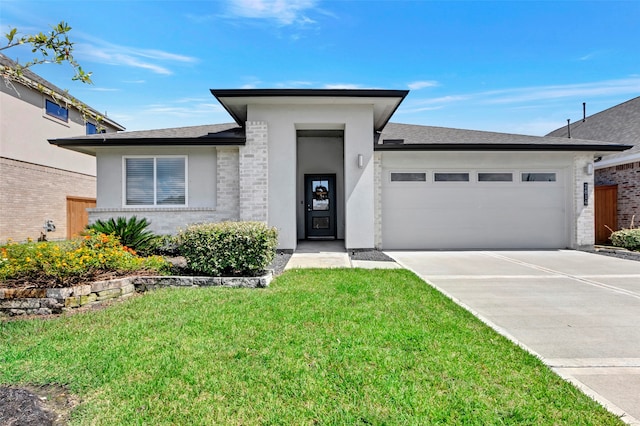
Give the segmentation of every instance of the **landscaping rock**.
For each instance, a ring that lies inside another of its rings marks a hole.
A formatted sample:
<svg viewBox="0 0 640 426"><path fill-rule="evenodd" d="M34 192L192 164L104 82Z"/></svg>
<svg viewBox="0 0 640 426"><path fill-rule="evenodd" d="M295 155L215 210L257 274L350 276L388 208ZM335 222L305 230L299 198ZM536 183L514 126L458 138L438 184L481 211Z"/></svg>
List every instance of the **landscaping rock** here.
<svg viewBox="0 0 640 426"><path fill-rule="evenodd" d="M101 291L97 292L97 301L101 301L103 300L115 298L121 295L121 289L119 288L111 288Z"/></svg>

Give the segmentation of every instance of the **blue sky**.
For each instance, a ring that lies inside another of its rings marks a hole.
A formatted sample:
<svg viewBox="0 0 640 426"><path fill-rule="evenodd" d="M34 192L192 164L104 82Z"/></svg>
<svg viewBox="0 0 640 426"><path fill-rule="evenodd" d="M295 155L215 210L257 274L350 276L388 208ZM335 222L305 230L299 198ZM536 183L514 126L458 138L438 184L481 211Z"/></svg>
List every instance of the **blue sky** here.
<svg viewBox="0 0 640 426"><path fill-rule="evenodd" d="M392 120L406 123L540 135L582 117L582 102L587 102L588 115L640 95L640 1L401 1L239 0L198 1L2 0L0 7L0 28L3 34L15 26L23 33L39 32L62 20L71 24L76 58L86 70L93 72L93 86L70 81L72 70L66 66L40 65L32 70L132 130L227 122L232 121L209 92L209 88L371 88L412 90ZM30 60L30 52L11 48L3 53L23 61Z"/></svg>

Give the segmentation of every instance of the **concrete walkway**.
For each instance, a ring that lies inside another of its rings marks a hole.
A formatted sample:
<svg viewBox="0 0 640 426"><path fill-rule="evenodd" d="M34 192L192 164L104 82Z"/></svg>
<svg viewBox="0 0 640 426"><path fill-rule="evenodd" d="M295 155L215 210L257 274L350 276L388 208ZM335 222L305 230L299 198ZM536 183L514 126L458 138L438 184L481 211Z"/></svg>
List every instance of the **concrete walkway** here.
<svg viewBox="0 0 640 426"><path fill-rule="evenodd" d="M553 251L521 251L499 252L490 251L444 252L385 252L403 266L410 269L502 334L537 356L561 376L571 382L598 401L628 424L640 426L640 262L568 250Z"/></svg>
<svg viewBox="0 0 640 426"><path fill-rule="evenodd" d="M340 240L335 240L321 241L299 241L296 249L284 269L305 268L350 268L383 269L391 269L402 268L396 262L384 261L373 261L351 260L344 247L344 241Z"/></svg>

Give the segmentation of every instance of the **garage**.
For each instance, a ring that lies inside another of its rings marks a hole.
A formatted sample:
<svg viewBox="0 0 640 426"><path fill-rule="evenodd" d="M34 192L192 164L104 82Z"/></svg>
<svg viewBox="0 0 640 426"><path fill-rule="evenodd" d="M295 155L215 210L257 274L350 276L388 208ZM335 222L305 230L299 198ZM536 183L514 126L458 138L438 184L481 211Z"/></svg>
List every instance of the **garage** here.
<svg viewBox="0 0 640 426"><path fill-rule="evenodd" d="M384 152L381 157L381 208L382 248L387 249L542 249L570 247L570 226L573 206L570 182L573 156L567 153L540 152Z"/></svg>

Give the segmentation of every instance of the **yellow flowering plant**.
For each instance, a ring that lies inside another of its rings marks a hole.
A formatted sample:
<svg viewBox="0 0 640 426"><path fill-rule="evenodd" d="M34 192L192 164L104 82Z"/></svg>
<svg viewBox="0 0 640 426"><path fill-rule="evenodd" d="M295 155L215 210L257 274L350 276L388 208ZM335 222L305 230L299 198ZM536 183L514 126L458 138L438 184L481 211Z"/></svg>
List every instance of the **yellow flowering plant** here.
<svg viewBox="0 0 640 426"><path fill-rule="evenodd" d="M12 280L37 284L42 282L55 286L60 286L84 280L89 280L99 274L108 272L120 275L135 272L143 272L163 274L169 271L170 265L160 256L139 257L135 251L121 244L116 236L103 234L96 231L88 231L85 235L77 239L61 242L29 242L21 244L10 242L0 248L0 280L5 281Z"/></svg>

